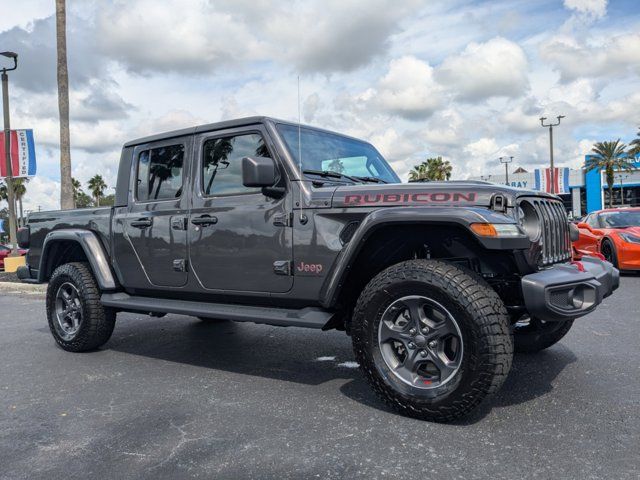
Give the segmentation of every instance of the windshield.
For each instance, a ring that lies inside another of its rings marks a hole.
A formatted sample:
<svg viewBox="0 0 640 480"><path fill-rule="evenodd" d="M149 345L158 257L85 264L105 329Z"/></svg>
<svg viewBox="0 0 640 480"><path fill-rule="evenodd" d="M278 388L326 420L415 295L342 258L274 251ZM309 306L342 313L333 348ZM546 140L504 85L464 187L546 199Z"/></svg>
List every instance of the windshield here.
<svg viewBox="0 0 640 480"><path fill-rule="evenodd" d="M301 151L303 171L328 172L333 172L350 177L372 178L381 180L388 183L399 183L400 180L377 150L368 143L339 135L307 128L300 128L294 125L278 124L277 128L296 164L300 165L299 151ZM347 182L349 178L343 177Z"/></svg>
<svg viewBox="0 0 640 480"><path fill-rule="evenodd" d="M631 226L640 226L640 211L636 210L637 211L619 211L603 213L600 215L602 224L606 228L617 228Z"/></svg>

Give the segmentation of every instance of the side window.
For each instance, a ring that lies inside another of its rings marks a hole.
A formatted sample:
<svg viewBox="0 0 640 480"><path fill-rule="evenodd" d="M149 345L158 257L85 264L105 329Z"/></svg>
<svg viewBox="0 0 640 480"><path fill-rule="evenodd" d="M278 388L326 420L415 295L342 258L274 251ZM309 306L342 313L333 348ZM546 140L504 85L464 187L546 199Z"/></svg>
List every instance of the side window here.
<svg viewBox="0 0 640 480"><path fill-rule="evenodd" d="M139 153L137 161L137 175L136 198L140 201L162 200L179 198L182 193L182 177L184 158L184 145L170 145L143 151Z"/></svg>
<svg viewBox="0 0 640 480"><path fill-rule="evenodd" d="M229 195L234 195L260 192L262 189L245 187L242 182L242 157L271 157L261 135L256 133L252 133L212 139L205 141L203 151L203 160L201 169L202 189L203 193L208 196Z"/></svg>
<svg viewBox="0 0 640 480"><path fill-rule="evenodd" d="M587 222L591 227L595 228L599 228L598 215L594 214L592 214L588 217Z"/></svg>

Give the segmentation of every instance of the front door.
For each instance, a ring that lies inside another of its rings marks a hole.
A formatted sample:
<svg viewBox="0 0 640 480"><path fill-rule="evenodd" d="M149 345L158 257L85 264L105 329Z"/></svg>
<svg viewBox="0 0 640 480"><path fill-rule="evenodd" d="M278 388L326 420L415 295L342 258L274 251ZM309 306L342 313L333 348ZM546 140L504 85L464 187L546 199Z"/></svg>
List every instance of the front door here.
<svg viewBox="0 0 640 480"><path fill-rule="evenodd" d="M259 126L248 129L235 129L196 136L198 159L194 163L192 204L189 217L188 236L191 270L204 288L214 290L285 293L292 287L293 278L283 266L292 260L292 230L287 221L288 215L292 208L290 196L285 194L274 197L265 195L260 188L243 187L241 165L243 157L252 156L273 157L273 149L268 146L264 130ZM287 187L282 172L279 185Z"/></svg>
<svg viewBox="0 0 640 480"><path fill-rule="evenodd" d="M187 226L188 202L187 189L183 187L183 180L187 178L188 162L192 145L192 137L184 137L135 147L134 160L132 198L127 212L118 219L122 221L126 239L135 253L135 259L141 266L144 273L146 282L141 281L134 285L127 281L128 286L142 288L151 286L178 287L185 285L187 281Z"/></svg>

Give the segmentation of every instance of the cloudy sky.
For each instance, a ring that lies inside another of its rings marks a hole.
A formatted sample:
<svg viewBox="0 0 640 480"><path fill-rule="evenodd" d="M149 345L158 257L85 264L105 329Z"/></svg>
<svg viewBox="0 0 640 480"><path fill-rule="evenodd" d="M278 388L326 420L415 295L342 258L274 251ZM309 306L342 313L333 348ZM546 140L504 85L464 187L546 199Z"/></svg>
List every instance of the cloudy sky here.
<svg viewBox="0 0 640 480"><path fill-rule="evenodd" d="M297 120L297 76L301 78L302 121L368 139L386 156L404 180L412 166L428 156L442 155L454 164L454 178L501 172L497 157L513 154L515 165L534 168L548 162L548 132L539 126L539 116L567 115L556 132L556 160L560 166L579 166L594 141L614 139L632 140L640 123L640 3L636 0L507 0L503 1L427 0L173 0L81 1L67 0L68 55L71 90L71 132L73 175L83 182L99 172L114 186L120 145L126 140L152 133L256 113ZM8 0L16 8L4 8L0 21L0 49L19 52L20 68L11 74L12 127L35 129L39 174L29 185L25 208L57 208L59 201L59 173L54 0Z"/></svg>

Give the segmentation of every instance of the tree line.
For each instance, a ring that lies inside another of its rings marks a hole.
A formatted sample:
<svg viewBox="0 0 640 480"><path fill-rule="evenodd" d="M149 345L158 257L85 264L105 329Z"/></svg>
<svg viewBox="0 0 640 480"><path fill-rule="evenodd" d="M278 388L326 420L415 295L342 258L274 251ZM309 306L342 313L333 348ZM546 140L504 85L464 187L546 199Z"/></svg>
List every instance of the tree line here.
<svg viewBox="0 0 640 480"><path fill-rule="evenodd" d="M72 177L72 186L73 200L75 208L110 206L114 205L115 195L113 194L109 194L105 195L105 190L107 190L108 186L100 174L97 174L87 181L87 193L83 190L81 182L75 178Z"/></svg>

